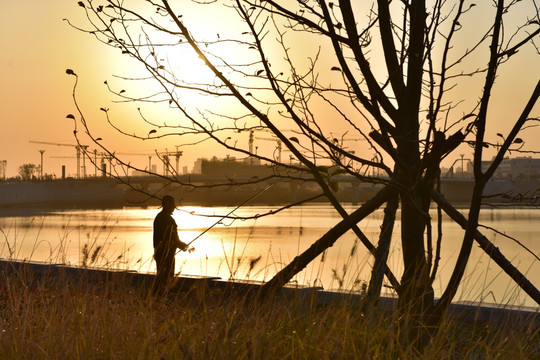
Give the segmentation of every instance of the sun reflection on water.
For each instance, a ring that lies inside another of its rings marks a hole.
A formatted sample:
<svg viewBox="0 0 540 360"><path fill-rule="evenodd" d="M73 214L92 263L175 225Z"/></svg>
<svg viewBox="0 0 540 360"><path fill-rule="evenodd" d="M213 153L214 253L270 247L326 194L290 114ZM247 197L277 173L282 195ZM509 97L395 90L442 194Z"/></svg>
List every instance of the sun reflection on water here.
<svg viewBox="0 0 540 360"><path fill-rule="evenodd" d="M194 252L179 252L176 258L177 272L192 275L218 276L223 279L235 278L265 281L269 279L340 220L328 206L305 206L270 217L247 221L220 221L221 217L231 212L232 208L181 207L172 214L179 226L179 237L186 243L193 241ZM54 263L62 263L79 266L82 262L81 250L86 244L90 254L100 249L92 266L134 270L142 272L154 272L152 233L153 219L161 209L156 207L143 209L89 210L77 210L46 212L16 216L0 216L0 227L4 233L0 250L0 257ZM356 249L354 233L349 232L294 279L299 284L320 285L327 289L340 287L351 288L369 280L371 257L360 244ZM514 285L479 248L474 247L461 294L463 299L479 300L489 295L497 301L506 301L512 292L507 289ZM538 247L537 239L540 234L540 209L502 210L487 214L480 220L484 225L505 228L513 236L537 253ZM463 229L445 222L445 239L443 243L440 276L435 283L437 292L444 287L460 247ZM489 237L509 259L520 260L515 263L539 287L538 278L530 275L540 271L540 264L513 242L497 234ZM402 269L398 223L388 263L399 279ZM360 225L366 236L376 243L383 211L376 213ZM235 213L243 216L259 214L268 209L254 206L238 209ZM523 295L511 295L521 303L529 304L531 300Z"/></svg>

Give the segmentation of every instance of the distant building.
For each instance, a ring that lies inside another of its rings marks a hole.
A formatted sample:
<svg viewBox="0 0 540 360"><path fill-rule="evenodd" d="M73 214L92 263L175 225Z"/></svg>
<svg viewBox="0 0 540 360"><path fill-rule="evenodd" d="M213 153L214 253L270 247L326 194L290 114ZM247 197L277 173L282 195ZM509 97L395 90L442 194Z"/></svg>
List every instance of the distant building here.
<svg viewBox="0 0 540 360"><path fill-rule="evenodd" d="M153 174L157 174L157 165L153 164L152 166L151 164L151 169L150 174L148 172L144 171L136 170L132 170L131 175L133 177L145 177L150 175Z"/></svg>
<svg viewBox="0 0 540 360"><path fill-rule="evenodd" d="M250 157L241 160L228 156L224 159L219 159L214 156L213 158L209 159L200 158L195 161L193 171L194 174L200 174L206 176L227 176L232 178L237 176L262 177L269 176L274 173L272 166L265 164L261 164L260 160L256 158Z"/></svg>
<svg viewBox="0 0 540 360"><path fill-rule="evenodd" d="M144 177L149 175L147 173L143 171L134 170L131 172L131 176L134 177Z"/></svg>
<svg viewBox="0 0 540 360"><path fill-rule="evenodd" d="M494 173L494 177L499 178L505 178L514 180L520 178L526 178L530 179L535 178L540 178L540 159L536 159L531 157L518 157L516 158L505 158ZM490 166L494 159L490 161L482 161L482 170L485 171Z"/></svg>

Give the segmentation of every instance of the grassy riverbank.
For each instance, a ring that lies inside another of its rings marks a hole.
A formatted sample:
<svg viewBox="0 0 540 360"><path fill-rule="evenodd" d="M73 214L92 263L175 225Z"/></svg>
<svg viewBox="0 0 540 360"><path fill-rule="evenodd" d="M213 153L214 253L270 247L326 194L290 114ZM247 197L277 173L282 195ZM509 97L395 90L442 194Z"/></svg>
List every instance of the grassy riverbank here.
<svg viewBox="0 0 540 360"><path fill-rule="evenodd" d="M0 358L9 359L49 358L92 359L138 358L151 359L402 359L420 358L425 359L529 359L540 355L540 330L528 323L503 325L487 323L461 324L454 319L448 319L421 358L410 348L400 346L396 340L400 335L391 315L375 312L367 316L358 309L338 304L319 306L279 300L271 304L255 304L242 298L193 291L156 299L117 280L96 284L61 276L36 279L20 271L1 273L0 312Z"/></svg>

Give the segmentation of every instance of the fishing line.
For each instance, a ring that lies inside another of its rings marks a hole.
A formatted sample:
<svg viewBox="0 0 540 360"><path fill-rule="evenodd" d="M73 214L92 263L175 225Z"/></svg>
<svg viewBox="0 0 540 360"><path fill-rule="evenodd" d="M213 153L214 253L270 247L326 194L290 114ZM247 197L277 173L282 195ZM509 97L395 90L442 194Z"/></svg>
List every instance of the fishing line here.
<svg viewBox="0 0 540 360"><path fill-rule="evenodd" d="M192 240L188 243L187 244L188 247L194 242L211 229L220 223L241 207L245 205L272 187L275 183L273 183L263 188L261 192L256 193L243 202L228 213L220 218L220 219L213 224L198 235ZM180 250L179 250L175 253L178 254ZM192 250L188 250L189 252L194 251Z"/></svg>

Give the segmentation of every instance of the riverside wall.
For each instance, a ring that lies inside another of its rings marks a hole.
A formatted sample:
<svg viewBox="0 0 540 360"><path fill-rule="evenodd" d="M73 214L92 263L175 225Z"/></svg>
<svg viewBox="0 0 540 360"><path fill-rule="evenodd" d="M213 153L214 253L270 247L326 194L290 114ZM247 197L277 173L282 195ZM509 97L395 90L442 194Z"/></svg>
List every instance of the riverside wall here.
<svg viewBox="0 0 540 360"><path fill-rule="evenodd" d="M97 269L68 266L61 264L54 264L18 261L0 259L0 273L4 279L4 274L18 272L20 278L26 280L29 287L42 285L43 280L64 276L69 280L71 285L75 284L79 286L105 291L109 284L120 283L128 287L149 292L156 274L106 269ZM447 314L461 321L474 322L487 322L519 324L521 322L533 322L540 327L540 308L522 307L483 303L452 303ZM257 282L241 281L224 281L217 277L195 276L183 275L176 278L175 285L172 289L170 295L174 297L181 293L193 291L198 296L218 291L221 296L225 295L248 296L258 292L262 284ZM286 299L295 299L310 304L314 302L320 305L341 304L348 306L359 306L362 297L361 293L326 291L319 287L311 287L295 285L283 287L276 296ZM379 302L379 308L384 311L391 311L396 308L397 298L382 296Z"/></svg>

